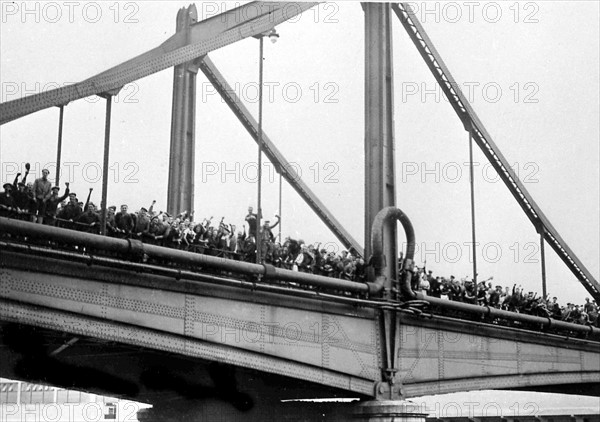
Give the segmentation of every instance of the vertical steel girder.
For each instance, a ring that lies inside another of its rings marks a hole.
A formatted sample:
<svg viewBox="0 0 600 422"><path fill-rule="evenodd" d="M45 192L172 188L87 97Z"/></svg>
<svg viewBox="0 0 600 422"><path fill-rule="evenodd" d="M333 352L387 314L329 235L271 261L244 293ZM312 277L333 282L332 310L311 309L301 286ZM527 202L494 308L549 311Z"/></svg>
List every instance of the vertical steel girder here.
<svg viewBox="0 0 600 422"><path fill-rule="evenodd" d="M382 209L395 206L394 136L393 125L393 77L391 23L391 9L389 4L381 3L363 3L365 21L365 218L364 223L366 256L371 257L374 251L370 241L371 237L371 229L377 216ZM380 399L395 400L401 398L401 384L396 381L397 366L395 359L398 347L397 316L394 310L380 310L379 327L381 338L381 381L375 384L375 396ZM372 266L380 268L379 278L383 279L383 296L391 297L392 286L397 282L397 233L395 219L385 219L381 224L381 243L383 247L377 257L373 256ZM375 262L383 260L388 262Z"/></svg>
<svg viewBox="0 0 600 422"><path fill-rule="evenodd" d="M546 273L545 250L545 240L544 238L545 230L542 224L538 229L540 237L540 246L541 266L542 288L542 292L543 298L547 298L547 292Z"/></svg>
<svg viewBox="0 0 600 422"><path fill-rule="evenodd" d="M257 141L258 145L257 170L258 175L257 186L257 201L256 224L256 263L260 264L262 259L261 255L263 243L263 239L260 231L262 216L262 135L263 101L263 83L264 61L264 36L259 36L259 81L258 92L259 96L258 113L258 137Z"/></svg>
<svg viewBox="0 0 600 422"><path fill-rule="evenodd" d="M159 46L108 70L83 81L52 90L6 102L0 104L0 125L1 125L34 112L119 88L127 84L160 71L194 60L210 52L249 37L263 33L315 6L316 2L294 3L292 7L287 7L290 3L254 1L240 6L194 24L190 29L189 39L181 33L175 34Z"/></svg>
<svg viewBox="0 0 600 422"><path fill-rule="evenodd" d="M102 187L102 191L100 211L101 212L100 217L101 222L100 231L101 236L106 234L107 215L106 210L108 206L107 203L108 173L110 146L110 134L112 111L112 102L113 96L109 93L104 95L106 102L105 125L105 133L103 157Z"/></svg>
<svg viewBox="0 0 600 422"><path fill-rule="evenodd" d="M395 206L394 130L393 129L393 75L391 25L391 11L390 4L380 3L365 3L363 7L365 15L365 221L365 256L370 257L372 252L370 242L371 228L376 215L382 209L389 206ZM390 289L392 281L397 279L397 248L396 221L384 224L384 254L388 262L386 266L386 289Z"/></svg>
<svg viewBox="0 0 600 422"><path fill-rule="evenodd" d="M477 297L478 284L477 269L476 227L475 204L474 173L473 150L473 138L471 129L469 129L469 172L470 176L469 180L470 184L470 197L471 219L472 242L473 272L474 295Z"/></svg>
<svg viewBox="0 0 600 422"><path fill-rule="evenodd" d="M170 151L167 202L167 213L176 214L185 211L192 212L194 200L194 174L195 130L196 79L197 67L193 60L174 67L174 76ZM197 22L197 10L193 4L186 8L179 9L177 16L177 33L184 34L188 42L190 41L190 27Z"/></svg>
<svg viewBox="0 0 600 422"><path fill-rule="evenodd" d="M59 105L59 118L58 133L57 148L56 171L55 182L55 186L59 186L60 178L60 167L61 163L62 145L63 132L64 112L64 105Z"/></svg>

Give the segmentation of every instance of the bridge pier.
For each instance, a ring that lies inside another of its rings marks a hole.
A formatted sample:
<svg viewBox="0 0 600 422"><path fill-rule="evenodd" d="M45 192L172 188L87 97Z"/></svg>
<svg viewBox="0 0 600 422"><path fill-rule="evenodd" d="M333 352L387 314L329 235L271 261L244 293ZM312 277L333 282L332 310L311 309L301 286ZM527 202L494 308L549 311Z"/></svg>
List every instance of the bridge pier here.
<svg viewBox="0 0 600 422"><path fill-rule="evenodd" d="M404 400L373 400L360 403L355 408L353 414L353 419L357 421L368 422L424 422L429 413L423 413L423 409L416 404L412 402Z"/></svg>

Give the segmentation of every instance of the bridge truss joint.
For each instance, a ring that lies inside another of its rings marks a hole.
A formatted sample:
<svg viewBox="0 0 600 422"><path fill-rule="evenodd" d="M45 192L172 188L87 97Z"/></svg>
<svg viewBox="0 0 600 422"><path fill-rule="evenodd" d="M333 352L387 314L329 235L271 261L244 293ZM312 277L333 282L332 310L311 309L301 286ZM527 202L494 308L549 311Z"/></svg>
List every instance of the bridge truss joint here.
<svg viewBox="0 0 600 422"><path fill-rule="evenodd" d="M119 87L102 92L98 94L98 96L105 99L109 99L114 96L118 95L118 94L122 89L125 86L121 86Z"/></svg>
<svg viewBox="0 0 600 422"><path fill-rule="evenodd" d="M389 380L376 382L374 386L374 396L376 400L401 400L403 395L402 392L402 387L400 383L394 382L395 374L398 370L394 368L387 368L382 371L386 372L390 371L390 375L393 378Z"/></svg>

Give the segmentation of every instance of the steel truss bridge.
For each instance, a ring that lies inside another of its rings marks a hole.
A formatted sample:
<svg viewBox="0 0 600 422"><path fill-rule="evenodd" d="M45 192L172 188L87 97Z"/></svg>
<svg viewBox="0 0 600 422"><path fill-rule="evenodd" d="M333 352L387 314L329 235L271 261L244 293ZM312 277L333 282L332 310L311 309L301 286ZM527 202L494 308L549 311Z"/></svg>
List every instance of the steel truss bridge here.
<svg viewBox="0 0 600 422"><path fill-rule="evenodd" d="M79 83L0 104L0 124L5 124L40 110L69 103L95 94L107 98L107 148L110 130L110 98L126 84L165 69L175 68L168 209L193 209L193 158L194 138L195 74L201 70L282 175L347 248L351 247L370 260L370 274L365 284L288 271L268 265L239 262L144 244L136 240L115 239L0 218L0 318L2 329L0 376L74 387L168 406L169 399L225 401L248 414L263 415L282 398L349 396L392 401L426 394L496 388L600 394L600 355L596 328L426 297L409 289L415 235L407 216L395 208L391 25L394 19L405 29L471 137L485 155L537 231L594 298L600 302L600 286L555 229L518 178L465 97L408 4L363 3L365 18L365 228L368 245L360 245L297 175L285 172L292 167L231 88L207 54L248 37L260 37L293 15L281 3L254 2L198 23L195 6L179 10L176 34L156 48ZM402 268L397 268L396 220L402 224L409 242ZM316 3L298 3L297 14L314 7ZM243 13L249 6L263 13ZM106 187L102 207L106 208Z"/></svg>

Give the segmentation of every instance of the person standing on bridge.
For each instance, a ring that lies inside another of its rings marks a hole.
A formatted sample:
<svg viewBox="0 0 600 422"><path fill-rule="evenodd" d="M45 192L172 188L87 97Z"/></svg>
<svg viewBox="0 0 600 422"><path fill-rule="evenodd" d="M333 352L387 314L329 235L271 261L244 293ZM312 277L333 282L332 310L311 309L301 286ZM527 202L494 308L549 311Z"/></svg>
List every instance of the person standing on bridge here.
<svg viewBox="0 0 600 422"><path fill-rule="evenodd" d="M251 237L257 238L257 228L256 226L258 217L256 213L253 213L253 207L248 207L248 213L246 217L245 216L245 220L248 224L249 225L248 236Z"/></svg>
<svg viewBox="0 0 600 422"><path fill-rule="evenodd" d="M13 183L13 191L14 203L16 210L17 215L16 217L21 220L31 220L31 213L35 213L35 207L32 208L32 204L31 199L28 194L26 190L26 186L24 182L18 182L17 184Z"/></svg>
<svg viewBox="0 0 600 422"><path fill-rule="evenodd" d="M245 226L243 231L238 231L234 246L232 251L234 259L243 261L245 257L244 252L245 254L246 232ZM234 227L236 226L231 226Z"/></svg>
<svg viewBox="0 0 600 422"><path fill-rule="evenodd" d="M58 213L57 218L65 221L59 221L59 226L66 228L73 228L73 222L83 211L79 205L77 198L76 193L70 191L69 195L69 202L66 206L62 207Z"/></svg>
<svg viewBox="0 0 600 422"><path fill-rule="evenodd" d="M464 277L466 278L462 279L464 287L462 291L463 299L462 301L469 304L477 304L477 297L475 291L475 285L473 280L469 277Z"/></svg>
<svg viewBox="0 0 600 422"><path fill-rule="evenodd" d="M280 217L277 215L275 215L277 222L270 226L270 220L265 220L262 227L261 227L259 239L260 239L261 257L263 261L271 259L272 249L272 244L275 239L272 229L276 227L280 222Z"/></svg>
<svg viewBox="0 0 600 422"><path fill-rule="evenodd" d="M120 208L120 212L115 215L115 222L117 230L118 237L123 238L130 238L135 225L134 217L128 213L128 206L124 203Z"/></svg>
<svg viewBox="0 0 600 422"><path fill-rule="evenodd" d="M587 296L585 299L585 303L583 306L584 311L589 314L590 313L592 312L594 308L594 304L590 302L590 300Z"/></svg>
<svg viewBox="0 0 600 422"><path fill-rule="evenodd" d="M26 171L20 182L18 180L22 173L17 173L13 183L13 191L14 203L16 207L17 218L21 220L31 220L32 216L35 212L36 205L35 201L32 202L26 187L26 182L30 169L30 163L26 163L25 166Z"/></svg>
<svg viewBox="0 0 600 422"><path fill-rule="evenodd" d="M148 234L148 242L152 244L158 245L162 244L163 235L166 229L167 225L163 225L163 214L161 213L150 218L150 224Z"/></svg>
<svg viewBox="0 0 600 422"><path fill-rule="evenodd" d="M48 179L49 169L42 169L42 177L35 180L33 187L34 197L36 201L37 207L36 206L37 223L41 224L45 215L46 206L47 202L51 195L51 191L52 185Z"/></svg>
<svg viewBox="0 0 600 422"><path fill-rule="evenodd" d="M146 208L142 207L139 211L136 219L135 217L135 222L133 232L133 236L138 239L140 239L148 237L150 226L150 220L147 215L148 211Z"/></svg>
<svg viewBox="0 0 600 422"><path fill-rule="evenodd" d="M502 294L502 286L498 285L497 285L494 290L490 291L489 295L488 304L490 306L499 309L500 307L500 298Z"/></svg>
<svg viewBox="0 0 600 422"><path fill-rule="evenodd" d="M51 191L52 191L51 195L47 202L45 212L43 223L46 225L56 226L56 218L58 206L59 202L60 203L68 197L70 192L69 187L69 183L67 182L65 183L66 189L64 195L59 197L58 193L61 187L57 186L52 187Z"/></svg>
<svg viewBox="0 0 600 422"><path fill-rule="evenodd" d="M14 202L14 198L12 194L13 185L9 183L4 183L3 188L4 192L0 193L0 216L7 217L11 217L15 207Z"/></svg>
<svg viewBox="0 0 600 422"><path fill-rule="evenodd" d="M35 206L32 207L32 202L26 189L26 182L30 169L30 163L25 164L26 171L20 182L18 180L22 173L17 173L17 174L13 182L13 191L14 203L16 208L17 218L21 220L31 220L31 213L35 213Z"/></svg>
<svg viewBox="0 0 600 422"><path fill-rule="evenodd" d="M75 222L79 224L78 226L78 230L90 233L99 234L100 218L95 205L93 202L89 202L87 207L85 211L76 218Z"/></svg>
<svg viewBox="0 0 600 422"><path fill-rule="evenodd" d="M440 298L441 298L442 290L442 285L441 278L439 277L435 277L431 276L429 284L430 283L429 295L433 297ZM430 270L430 275L431 275L431 271Z"/></svg>

